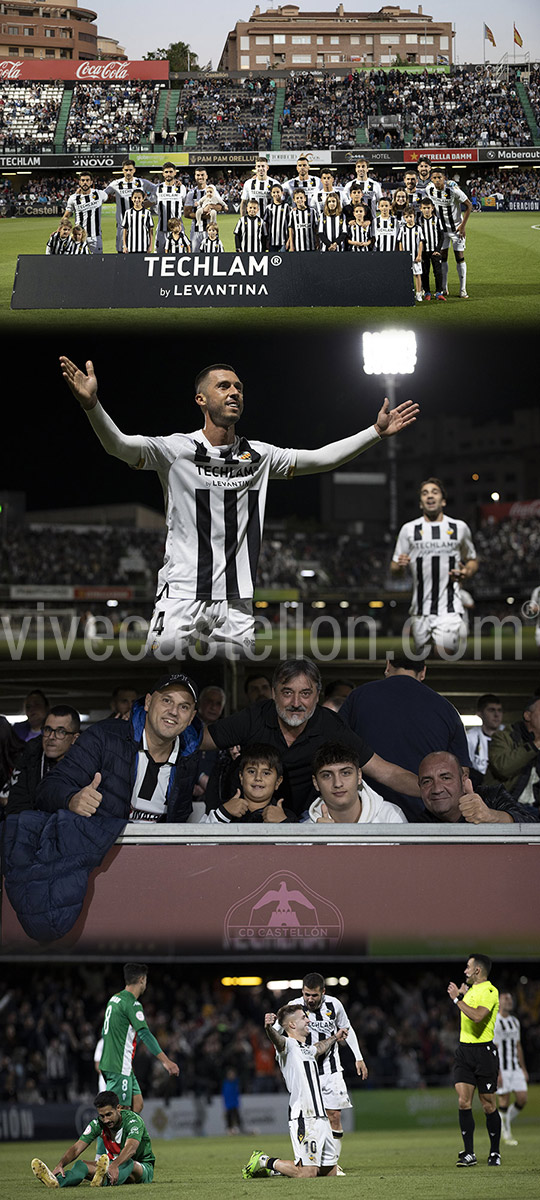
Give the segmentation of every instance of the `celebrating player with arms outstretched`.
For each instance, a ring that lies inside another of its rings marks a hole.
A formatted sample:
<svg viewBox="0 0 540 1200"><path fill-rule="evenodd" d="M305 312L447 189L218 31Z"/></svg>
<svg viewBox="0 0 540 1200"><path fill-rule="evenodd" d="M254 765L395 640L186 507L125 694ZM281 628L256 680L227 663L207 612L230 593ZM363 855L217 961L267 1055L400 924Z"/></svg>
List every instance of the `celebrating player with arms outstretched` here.
<svg viewBox="0 0 540 1200"><path fill-rule="evenodd" d="M204 427L189 434L177 433L164 438L122 434L98 401L96 376L91 362L86 363L86 374L64 356L60 360L64 379L84 410L105 451L134 467L157 471L165 494L168 531L164 563L159 574L156 603L146 649L162 659L181 656L199 638L211 638L216 646L252 649L254 642L252 600L263 526L268 480L327 471L344 464L382 439L401 431L415 421L419 406L409 400L391 410L386 398L372 427L315 450L282 449L264 442L238 437L235 428L244 408L243 386L232 366L217 363L201 371L195 381L195 400L204 418Z"/></svg>

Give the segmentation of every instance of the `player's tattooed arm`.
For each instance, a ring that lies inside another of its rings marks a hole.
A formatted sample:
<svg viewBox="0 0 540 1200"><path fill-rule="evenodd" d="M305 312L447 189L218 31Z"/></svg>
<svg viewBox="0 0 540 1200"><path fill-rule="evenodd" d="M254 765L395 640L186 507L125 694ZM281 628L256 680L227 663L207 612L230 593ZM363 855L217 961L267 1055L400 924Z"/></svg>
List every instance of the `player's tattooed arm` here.
<svg viewBox="0 0 540 1200"><path fill-rule="evenodd" d="M284 1035L274 1028L276 1018L276 1014L272 1013L266 1013L264 1020L264 1027L266 1035L278 1051L283 1051L286 1041Z"/></svg>
<svg viewBox="0 0 540 1200"><path fill-rule="evenodd" d="M337 1042L342 1043L347 1039L348 1030L344 1029L340 1029L335 1034L328 1038L321 1041L317 1042L315 1049L315 1056L317 1059L325 1055L334 1043Z"/></svg>

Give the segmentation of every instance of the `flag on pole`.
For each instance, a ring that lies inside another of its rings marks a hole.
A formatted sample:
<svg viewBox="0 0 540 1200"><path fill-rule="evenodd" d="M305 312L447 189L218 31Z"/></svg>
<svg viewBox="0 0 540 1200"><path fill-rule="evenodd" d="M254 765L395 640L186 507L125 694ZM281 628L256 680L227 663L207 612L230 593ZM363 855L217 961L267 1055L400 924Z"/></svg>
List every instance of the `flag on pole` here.
<svg viewBox="0 0 540 1200"><path fill-rule="evenodd" d="M514 22L513 31L514 29L514 41L519 47L523 47L523 40L516 27Z"/></svg>
<svg viewBox="0 0 540 1200"><path fill-rule="evenodd" d="M495 48L496 44L493 33L489 27L484 22L484 40L488 40Z"/></svg>

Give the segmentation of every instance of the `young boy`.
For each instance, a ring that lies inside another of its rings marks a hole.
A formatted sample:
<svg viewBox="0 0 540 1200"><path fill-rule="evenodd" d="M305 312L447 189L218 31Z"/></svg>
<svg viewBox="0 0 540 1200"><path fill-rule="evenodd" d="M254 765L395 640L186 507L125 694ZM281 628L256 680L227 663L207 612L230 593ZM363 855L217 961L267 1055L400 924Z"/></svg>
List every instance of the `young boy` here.
<svg viewBox="0 0 540 1200"><path fill-rule="evenodd" d="M443 293L441 252L444 239L444 230L436 215L433 202L425 195L421 200L420 207L420 217L418 223L423 247L422 252L422 285L424 293L424 297L427 301L431 301L430 282L430 264L433 268L437 299L444 301L445 297Z"/></svg>
<svg viewBox="0 0 540 1200"><path fill-rule="evenodd" d="M246 747L241 756L239 766L240 787L234 797L202 817L200 823L230 824L231 822L258 823L273 821L273 815L268 810L273 808L279 821L284 820L281 800L274 804L274 797L282 782L283 775L282 768L277 752L272 746L260 743Z"/></svg>
<svg viewBox="0 0 540 1200"><path fill-rule="evenodd" d="M420 230L417 225L415 211L413 206L407 206L404 211L399 247L400 251L410 252L412 262L412 269L416 300L420 302L423 300L422 285L422 257L423 245Z"/></svg>
<svg viewBox="0 0 540 1200"><path fill-rule="evenodd" d="M151 214L144 206L145 197L142 189L135 189L132 194L132 208L127 210L123 219L123 253L141 252L146 253L152 251L154 227Z"/></svg>
<svg viewBox="0 0 540 1200"><path fill-rule="evenodd" d="M224 247L219 235L219 231L217 223L208 223L200 245L200 253L224 253Z"/></svg>
<svg viewBox="0 0 540 1200"><path fill-rule="evenodd" d="M235 227L234 232L236 250L241 252L260 253L266 249L266 231L264 223L259 213L259 203L255 200L248 200L246 208L246 215L240 217Z"/></svg>
<svg viewBox="0 0 540 1200"><path fill-rule="evenodd" d="M346 224L342 211L340 198L337 193L330 193L324 205L323 214L319 217L318 234L319 250L324 251L343 251L346 246Z"/></svg>
<svg viewBox="0 0 540 1200"><path fill-rule="evenodd" d="M165 241L164 252L166 255L177 254L191 254L191 244L183 228L182 221L179 217L171 217L168 222L167 229L168 230Z"/></svg>
<svg viewBox="0 0 540 1200"><path fill-rule="evenodd" d="M72 229L72 225L69 219L62 218L56 231L51 234L48 240L46 248L46 255L64 254L69 252L69 240Z"/></svg>
<svg viewBox="0 0 540 1200"><path fill-rule="evenodd" d="M360 252L366 252L371 250L373 245L372 224L370 217L370 213L364 204L359 204L354 206L352 218L347 225L347 243L346 247L349 251Z"/></svg>
<svg viewBox="0 0 540 1200"><path fill-rule="evenodd" d="M375 219L373 227L374 241L374 249L379 252L397 251L401 229L401 222L391 212L391 203L389 199L383 197L379 202L378 214Z"/></svg>
<svg viewBox="0 0 540 1200"><path fill-rule="evenodd" d="M298 188L293 192L293 206L289 218L289 231L287 249L292 252L314 251L316 247L315 218L313 210L308 208L306 194L302 189Z"/></svg>
<svg viewBox="0 0 540 1200"><path fill-rule="evenodd" d="M271 202L266 209L265 220L269 252L279 251L283 252L286 248L288 236L290 212L290 207L285 198L283 189L280 184L274 183L271 189Z"/></svg>

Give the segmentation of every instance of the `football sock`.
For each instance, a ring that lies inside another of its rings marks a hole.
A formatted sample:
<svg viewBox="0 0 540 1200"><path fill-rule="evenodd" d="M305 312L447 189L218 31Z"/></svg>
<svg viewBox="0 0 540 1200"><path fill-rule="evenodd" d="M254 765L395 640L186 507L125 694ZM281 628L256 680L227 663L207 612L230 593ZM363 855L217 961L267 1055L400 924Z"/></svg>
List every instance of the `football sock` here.
<svg viewBox="0 0 540 1200"><path fill-rule="evenodd" d="M343 1138L343 1130L338 1131L332 1131L333 1138L335 1141L335 1148L338 1160L339 1158L342 1146L341 1145L341 1141Z"/></svg>
<svg viewBox="0 0 540 1200"><path fill-rule="evenodd" d="M133 1160L130 1160L120 1165L117 1184L116 1186L125 1183L129 1177L133 1169ZM104 1178L101 1186L112 1186L107 1175Z"/></svg>
<svg viewBox="0 0 540 1200"><path fill-rule="evenodd" d="M60 1187L74 1187L79 1185L82 1181L88 1177L89 1172L86 1163L82 1162L75 1162L73 1166L66 1173L64 1177L57 1176Z"/></svg>
<svg viewBox="0 0 540 1200"><path fill-rule="evenodd" d="M459 1120L460 1128L463 1139L465 1153L471 1154L474 1153L474 1134L475 1124L473 1114L471 1109L459 1109Z"/></svg>
<svg viewBox="0 0 540 1200"><path fill-rule="evenodd" d="M444 261L441 263L442 275L442 287L443 293L446 289L448 284L448 268L449 266L448 261Z"/></svg>
<svg viewBox="0 0 540 1200"><path fill-rule="evenodd" d="M460 281L460 289L465 291L466 287L466 283L467 265L465 261L457 261L457 268L458 274Z"/></svg>
<svg viewBox="0 0 540 1200"><path fill-rule="evenodd" d="M499 1152L500 1147L501 1127L501 1120L499 1112L496 1108L492 1113L486 1114L486 1125L491 1143L491 1152Z"/></svg>

